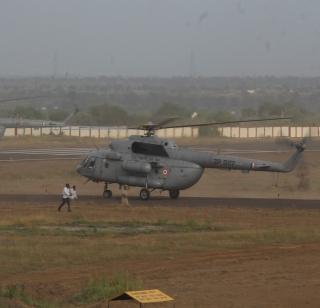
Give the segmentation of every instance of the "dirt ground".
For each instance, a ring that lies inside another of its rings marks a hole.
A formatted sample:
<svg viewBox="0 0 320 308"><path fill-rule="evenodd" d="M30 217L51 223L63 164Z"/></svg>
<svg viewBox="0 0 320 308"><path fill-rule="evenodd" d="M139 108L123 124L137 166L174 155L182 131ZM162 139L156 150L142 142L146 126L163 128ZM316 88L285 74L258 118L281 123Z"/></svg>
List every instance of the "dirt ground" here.
<svg viewBox="0 0 320 308"><path fill-rule="evenodd" d="M319 307L320 299L320 200L318 205L320 182L320 159L317 152L307 152L303 166L291 174L279 175L264 173L243 174L236 172L208 170L198 184L182 193L182 198L176 202L170 200L163 194L155 193L149 203L136 199L138 189L130 189L131 207L119 206L117 186L113 187L115 198L108 200L100 199L103 184L87 183L74 172L77 161L59 161L9 162L1 163L0 216L0 286L24 285L27 293L39 299L44 299L54 307L90 306L87 304L76 303L71 299L89 279L109 277L120 272L127 273L142 281L143 289L158 288L175 298L177 307ZM56 212L60 192L65 181L78 185L80 199L72 205L72 212ZM288 153L261 153L247 156L280 161L288 157ZM21 302L2 298L0 305L18 307ZM5 141L2 148L13 147L12 143ZM54 146L68 146L62 141L57 141ZM24 141L30 148L34 145L31 140ZM100 303L92 306L105 307L105 301ZM111 307L125 307L116 304Z"/></svg>

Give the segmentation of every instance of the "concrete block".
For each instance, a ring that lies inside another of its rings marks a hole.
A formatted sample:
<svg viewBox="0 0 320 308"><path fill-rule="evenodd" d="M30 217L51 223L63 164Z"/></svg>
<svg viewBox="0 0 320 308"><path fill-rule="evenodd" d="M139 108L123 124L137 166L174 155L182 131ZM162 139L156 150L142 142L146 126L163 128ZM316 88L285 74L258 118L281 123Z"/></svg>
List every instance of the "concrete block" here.
<svg viewBox="0 0 320 308"><path fill-rule="evenodd" d="M257 127L257 136L258 138L262 138L265 137L265 127Z"/></svg>
<svg viewBox="0 0 320 308"><path fill-rule="evenodd" d="M311 127L311 132L310 133L311 137L319 137L319 127Z"/></svg>
<svg viewBox="0 0 320 308"><path fill-rule="evenodd" d="M248 136L249 138L253 138L257 137L256 130L256 128L254 127L250 128L248 128Z"/></svg>
<svg viewBox="0 0 320 308"><path fill-rule="evenodd" d="M273 127L265 127L265 137L273 137Z"/></svg>
<svg viewBox="0 0 320 308"><path fill-rule="evenodd" d="M240 128L240 138L247 138L248 136L248 128Z"/></svg>
<svg viewBox="0 0 320 308"><path fill-rule="evenodd" d="M235 138L239 138L240 136L240 132L239 127L231 127L232 137Z"/></svg>

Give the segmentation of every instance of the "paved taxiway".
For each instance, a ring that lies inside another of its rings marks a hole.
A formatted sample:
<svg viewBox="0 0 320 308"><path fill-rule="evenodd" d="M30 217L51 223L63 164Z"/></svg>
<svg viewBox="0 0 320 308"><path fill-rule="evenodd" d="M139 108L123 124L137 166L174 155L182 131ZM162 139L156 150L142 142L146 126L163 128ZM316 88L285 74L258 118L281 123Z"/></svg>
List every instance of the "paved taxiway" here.
<svg viewBox="0 0 320 308"><path fill-rule="evenodd" d="M0 161L9 161L7 162L14 161L43 160L66 159L80 159L85 156L90 152L95 150L95 148L86 148L72 147L70 148L34 148L16 149L12 149L0 150Z"/></svg>
<svg viewBox="0 0 320 308"><path fill-rule="evenodd" d="M36 148L10 149L0 150L0 161L15 161L42 160L51 159L49 160L60 159L81 159L91 152L96 150L96 148L86 147L68 147L66 148ZM216 153L221 153L231 155L238 155L240 156L254 154L275 153L289 153L293 151L293 149L287 146L271 141L258 142L248 141L238 141L225 143L224 141L210 145L202 146L196 145L192 145L185 147L191 149ZM320 152L320 140L313 140L307 143L307 152Z"/></svg>
<svg viewBox="0 0 320 308"><path fill-rule="evenodd" d="M174 201L166 196L152 196L150 200L146 201L141 201L138 197L129 197L131 206L145 206L156 207L160 206L175 207L197 207L201 208L216 207L224 207L237 208L241 207L248 208L267 208L286 209L290 208L295 209L320 209L320 200L288 199L252 198L225 198L203 197L182 197ZM1 194L0 204L3 203L13 202L26 203L31 203L36 206L54 203L58 204L60 201L60 196L56 195L48 194ZM74 204L79 204L79 202L94 202L95 205L108 206L113 206L119 204L119 197L115 197L111 199L104 199L100 196L94 195L81 195L79 200Z"/></svg>

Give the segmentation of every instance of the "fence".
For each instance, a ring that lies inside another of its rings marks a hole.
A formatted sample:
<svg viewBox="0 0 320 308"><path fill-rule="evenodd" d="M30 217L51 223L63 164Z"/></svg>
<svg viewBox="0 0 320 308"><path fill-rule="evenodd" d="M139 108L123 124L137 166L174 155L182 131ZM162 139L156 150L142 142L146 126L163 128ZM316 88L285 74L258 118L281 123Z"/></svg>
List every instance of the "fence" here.
<svg viewBox="0 0 320 308"><path fill-rule="evenodd" d="M60 135L82 137L109 138L113 138L117 139L121 138L125 138L131 135L141 135L145 132L141 130L128 129L125 127L81 127L72 126L68 127L54 127L50 128L46 127L38 128L7 128L5 131L5 136L32 136L55 135ZM255 138L278 137L289 137L293 138L310 137L320 137L320 127L316 126L305 127L297 126L283 126L279 127L222 127L218 128L219 135L223 137L234 138ZM165 138L180 138L184 137L191 138L195 138L199 137L199 129L195 127L187 127L183 128L168 128L157 131L157 136Z"/></svg>
<svg viewBox="0 0 320 308"><path fill-rule="evenodd" d="M33 136L56 135L72 136L81 137L109 138L125 138L131 135L141 135L145 132L142 130L129 129L125 127L86 127L71 126L67 127L50 127L30 128L26 127L22 128L6 128L4 136ZM184 137L191 138L198 137L199 133L199 129L191 127L185 127L183 128L172 128L162 129L157 132L157 136L165 138L180 138Z"/></svg>
<svg viewBox="0 0 320 308"><path fill-rule="evenodd" d="M302 126L282 126L280 127L222 127L218 128L219 135L224 137L235 138L255 138L278 137L289 137L293 138L310 137L320 137L320 127L316 126L308 126L310 127Z"/></svg>

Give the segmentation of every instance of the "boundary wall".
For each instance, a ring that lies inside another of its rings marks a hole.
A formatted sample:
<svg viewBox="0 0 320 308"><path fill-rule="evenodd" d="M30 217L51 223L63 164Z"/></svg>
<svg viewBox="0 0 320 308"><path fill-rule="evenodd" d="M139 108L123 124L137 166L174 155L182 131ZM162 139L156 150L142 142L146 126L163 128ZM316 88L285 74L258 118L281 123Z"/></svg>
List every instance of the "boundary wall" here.
<svg viewBox="0 0 320 308"><path fill-rule="evenodd" d="M316 126L277 126L273 127L267 126L269 127L222 127L218 128L219 135L223 137L236 138L249 138L284 137L298 138L305 137L320 137L320 127Z"/></svg>
<svg viewBox="0 0 320 308"><path fill-rule="evenodd" d="M141 130L129 129L125 127L90 127L68 126L66 127L50 127L30 128L26 127L20 128L6 128L4 136L9 136L13 137L18 136L33 136L56 135L60 135L81 137L112 138L116 139L121 138L126 138L131 135L143 135L144 131ZM218 133L221 137L234 138L263 138L288 137L292 138L313 137L320 137L320 126L301 126L249 127L237 127L217 127ZM195 127L186 127L184 128L170 128L157 131L157 136L165 138L195 138L199 137L199 129Z"/></svg>
<svg viewBox="0 0 320 308"><path fill-rule="evenodd" d="M19 136L33 136L56 135L83 137L108 138L126 138L131 135L143 135L144 131L143 130L129 129L125 127L92 127L70 126L65 127L48 127L32 128L28 127L10 128L6 128L4 136L12 137ZM180 138L185 137L190 138L194 138L199 136L199 129L192 127L186 127L184 128L172 128L162 129L157 132L157 136L165 138Z"/></svg>

